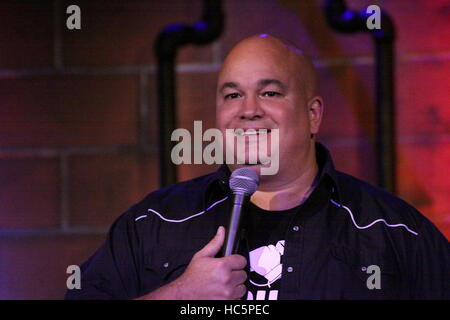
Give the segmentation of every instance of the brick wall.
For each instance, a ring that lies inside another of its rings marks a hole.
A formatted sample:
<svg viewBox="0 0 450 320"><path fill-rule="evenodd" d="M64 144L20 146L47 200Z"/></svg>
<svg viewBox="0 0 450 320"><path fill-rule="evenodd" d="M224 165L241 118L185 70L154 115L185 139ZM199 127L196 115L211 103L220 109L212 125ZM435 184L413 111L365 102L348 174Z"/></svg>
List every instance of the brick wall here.
<svg viewBox="0 0 450 320"><path fill-rule="evenodd" d="M0 299L60 299L65 292L66 266L83 262L101 243L109 226L117 216L158 186L155 62L153 55L153 43L159 30L166 25L177 22L192 23L201 17L201 0L135 1L14 1L0 2ZM214 85L221 60L232 45L243 37L262 32L283 36L295 42L316 59L326 113L320 138L331 150L338 168L374 184L373 135L373 71L372 44L367 34L347 35L337 34L328 28L320 11L321 0L225 0L226 30L220 39L211 45L203 47L188 46L179 52L177 71L178 127L193 128L193 120L204 120L204 128L214 126ZM396 88L398 107L399 195L420 209L450 238L450 206L446 196L450 191L450 179L445 175L450 161L450 125L448 76L450 72L450 43L443 40L450 38L450 7L447 1L377 1L347 0L351 8L362 8L370 4L378 4L390 12L398 27ZM75 3L81 7L81 30L65 29L66 7ZM207 166L184 165L179 168L180 179L184 180L213 170Z"/></svg>

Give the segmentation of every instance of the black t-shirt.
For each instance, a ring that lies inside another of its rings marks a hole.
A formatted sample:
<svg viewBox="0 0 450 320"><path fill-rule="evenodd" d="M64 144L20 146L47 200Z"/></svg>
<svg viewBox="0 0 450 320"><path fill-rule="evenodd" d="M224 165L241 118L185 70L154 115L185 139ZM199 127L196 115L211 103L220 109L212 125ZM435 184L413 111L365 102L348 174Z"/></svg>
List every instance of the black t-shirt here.
<svg viewBox="0 0 450 320"><path fill-rule="evenodd" d="M279 211L270 211L262 209L251 203L247 206L244 225L244 232L241 244L241 253L246 255L249 261L247 269L248 278L246 284L248 290L245 299L250 300L277 300L282 272L283 257L285 237L286 231L295 213L299 210L300 206L291 209Z"/></svg>

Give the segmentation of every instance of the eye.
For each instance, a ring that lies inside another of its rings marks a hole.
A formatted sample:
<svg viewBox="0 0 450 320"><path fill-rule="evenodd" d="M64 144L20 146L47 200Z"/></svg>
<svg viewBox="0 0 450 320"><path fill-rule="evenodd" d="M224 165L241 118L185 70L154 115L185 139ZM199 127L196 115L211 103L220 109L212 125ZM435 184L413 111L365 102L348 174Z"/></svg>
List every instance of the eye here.
<svg viewBox="0 0 450 320"><path fill-rule="evenodd" d="M239 97L240 96L239 93L231 93L224 96L225 101L226 100L231 99L235 99Z"/></svg>
<svg viewBox="0 0 450 320"><path fill-rule="evenodd" d="M273 97L282 95L278 92L272 91L266 91L265 93L264 91L262 95L268 97Z"/></svg>

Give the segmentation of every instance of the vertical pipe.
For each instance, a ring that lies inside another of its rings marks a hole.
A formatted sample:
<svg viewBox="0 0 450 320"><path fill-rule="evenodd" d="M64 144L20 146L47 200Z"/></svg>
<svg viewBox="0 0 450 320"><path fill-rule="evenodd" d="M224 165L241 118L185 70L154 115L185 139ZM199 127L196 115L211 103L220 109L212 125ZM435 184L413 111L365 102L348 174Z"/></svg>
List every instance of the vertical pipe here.
<svg viewBox="0 0 450 320"><path fill-rule="evenodd" d="M175 63L177 50L181 47L187 44L205 45L217 39L222 34L224 17L222 12L220 0L204 0L202 20L191 26L189 25L176 24L167 26L158 36L155 45L155 50L158 65L157 70L159 133L159 155L160 177L160 186L163 187L177 182L177 172L175 164L171 161L171 150L175 144L171 140L171 135L176 126L176 88Z"/></svg>
<svg viewBox="0 0 450 320"><path fill-rule="evenodd" d="M175 95L176 91L174 63L174 54L166 53L166 56L158 56L157 78L158 92L158 98L159 140L159 150L160 184L162 187L174 183L177 179L176 168L173 164L171 158L171 151L175 143L171 141L171 133L175 130L176 124L176 119L175 114L176 106Z"/></svg>
<svg viewBox="0 0 450 320"><path fill-rule="evenodd" d="M344 0L326 0L324 8L326 17L329 24L334 30L344 33L367 32L371 33L375 44L376 68L375 76L376 88L376 140L375 144L377 181L378 186L384 188L393 193L396 193L396 181L395 130L395 103L394 80L395 46L395 30L394 25L391 19L385 12L381 11L381 29L369 30L366 23L368 17L365 11L359 12L353 11L348 9Z"/></svg>
<svg viewBox="0 0 450 320"><path fill-rule="evenodd" d="M395 60L393 46L393 42L383 41L376 41L376 99L377 111L376 144L378 184L393 193L396 193L396 180L395 174L396 170L395 141L395 122L394 71L393 64Z"/></svg>

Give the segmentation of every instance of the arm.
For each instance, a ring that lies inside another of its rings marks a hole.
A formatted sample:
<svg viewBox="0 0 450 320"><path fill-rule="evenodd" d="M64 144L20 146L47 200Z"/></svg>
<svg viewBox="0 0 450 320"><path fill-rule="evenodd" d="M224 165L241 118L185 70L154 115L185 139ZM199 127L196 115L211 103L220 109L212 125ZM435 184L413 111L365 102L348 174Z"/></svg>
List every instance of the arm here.
<svg viewBox="0 0 450 320"><path fill-rule="evenodd" d="M449 242L432 223L427 220L425 220L419 232L419 237L415 252L414 271L414 286L413 299L450 299L450 246Z"/></svg>
<svg viewBox="0 0 450 320"><path fill-rule="evenodd" d="M137 295L138 287L138 276L136 268L133 262L136 260L139 240L135 228L133 219L130 219L131 212L126 212L117 219L111 227L105 242L95 253L91 258L81 265L81 289L73 289L66 292L65 299L93 299L97 300L104 299L127 299Z"/></svg>

